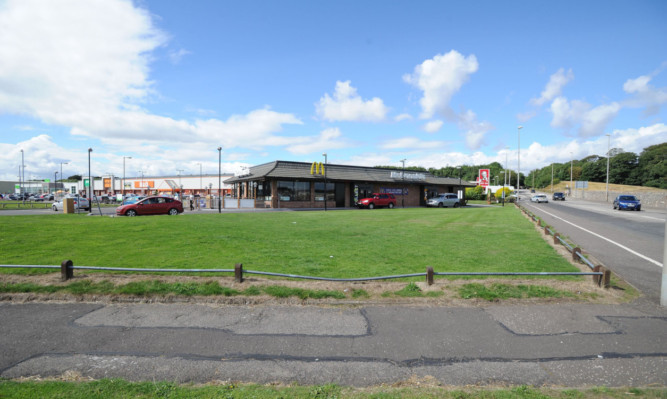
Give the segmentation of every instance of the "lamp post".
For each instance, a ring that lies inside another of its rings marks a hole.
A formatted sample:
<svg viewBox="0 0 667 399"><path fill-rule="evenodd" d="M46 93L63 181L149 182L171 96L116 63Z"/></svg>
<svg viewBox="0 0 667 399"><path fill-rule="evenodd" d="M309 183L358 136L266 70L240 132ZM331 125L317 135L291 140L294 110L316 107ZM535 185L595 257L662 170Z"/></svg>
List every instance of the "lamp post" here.
<svg viewBox="0 0 667 399"><path fill-rule="evenodd" d="M571 158L571 171L570 188L570 193L572 192L573 184L573 154L574 153L570 152Z"/></svg>
<svg viewBox="0 0 667 399"><path fill-rule="evenodd" d="M180 199L183 200L183 187L181 177L181 173L185 170L179 169L177 170L178 174L179 181L180 193Z"/></svg>
<svg viewBox="0 0 667 399"><path fill-rule="evenodd" d="M323 153L324 159L325 160L323 170L324 168L324 180L325 184L324 191L324 206L326 212L327 210L327 196L328 192L327 187L327 180L326 171L328 167L327 166L327 153Z"/></svg>
<svg viewBox="0 0 667 399"><path fill-rule="evenodd" d="M219 178L218 197L218 208L220 214L221 212L221 149L223 148L219 147L217 149L219 153Z"/></svg>
<svg viewBox="0 0 667 399"><path fill-rule="evenodd" d="M520 183L520 130L524 127L522 126L518 126L518 165L517 184L517 200L519 199L519 195Z"/></svg>
<svg viewBox="0 0 667 399"><path fill-rule="evenodd" d="M553 194L554 189L553 188L554 172L554 165L553 162L551 166L552 166L551 183L551 193Z"/></svg>
<svg viewBox="0 0 667 399"><path fill-rule="evenodd" d="M609 186L609 176L610 156L610 134L605 134L608 138L608 143L607 160L606 179L606 202L608 202Z"/></svg>
<svg viewBox="0 0 667 399"><path fill-rule="evenodd" d="M24 189L25 181L25 172L24 155L24 151L25 150L21 149L21 166L19 180L20 178L20 192L23 204L24 203L25 203L24 195L25 187Z"/></svg>
<svg viewBox="0 0 667 399"><path fill-rule="evenodd" d="M128 156L123 156L123 171L122 188L121 193L122 191L122 203L124 206L125 192L125 159L132 159L132 157Z"/></svg>
<svg viewBox="0 0 667 399"><path fill-rule="evenodd" d="M141 177L141 184L140 186L142 196L144 193L144 188L143 184L144 176L144 171L142 170L137 172L140 173Z"/></svg>
<svg viewBox="0 0 667 399"><path fill-rule="evenodd" d="M200 163L197 164L200 166L200 194L203 189L203 185L202 168L202 164Z"/></svg>
<svg viewBox="0 0 667 399"><path fill-rule="evenodd" d="M405 163L406 159L403 159L401 160L402 164L402 196L401 194L402 202L402 208L404 208L405 186Z"/></svg>
<svg viewBox="0 0 667 399"><path fill-rule="evenodd" d="M54 191L55 193L55 189L57 180L58 171L55 171L54 176Z"/></svg>
<svg viewBox="0 0 667 399"><path fill-rule="evenodd" d="M65 179L64 178L63 171L63 164L68 164L68 162L61 162L60 165L60 172L61 180ZM54 193L55 191L56 185L55 187L54 185ZM63 187L64 189L64 186Z"/></svg>
<svg viewBox="0 0 667 399"><path fill-rule="evenodd" d="M94 149L90 148L88 150L88 157L89 187L88 192L89 192L88 196L89 206L89 213L92 214L92 202L93 184L91 176L91 153Z"/></svg>

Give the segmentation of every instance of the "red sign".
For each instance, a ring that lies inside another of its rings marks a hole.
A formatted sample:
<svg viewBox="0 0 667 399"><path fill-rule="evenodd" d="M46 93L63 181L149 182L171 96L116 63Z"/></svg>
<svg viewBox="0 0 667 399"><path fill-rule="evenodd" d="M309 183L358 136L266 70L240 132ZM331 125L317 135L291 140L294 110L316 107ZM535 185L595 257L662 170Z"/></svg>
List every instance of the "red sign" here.
<svg viewBox="0 0 667 399"><path fill-rule="evenodd" d="M485 188L488 187L489 183L489 179L490 171L489 169L479 169L479 175L477 181L478 186L481 186Z"/></svg>

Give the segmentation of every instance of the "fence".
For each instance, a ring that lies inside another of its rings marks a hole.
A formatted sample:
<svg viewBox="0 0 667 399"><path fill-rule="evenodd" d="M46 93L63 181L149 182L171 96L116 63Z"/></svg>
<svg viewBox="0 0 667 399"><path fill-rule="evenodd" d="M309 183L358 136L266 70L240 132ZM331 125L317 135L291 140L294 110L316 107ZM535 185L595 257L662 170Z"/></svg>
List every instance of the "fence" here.
<svg viewBox="0 0 667 399"><path fill-rule="evenodd" d="M542 226L542 220L537 216L528 210L519 203L515 204L520 210L534 221L539 227L544 227L544 233L553 237L553 243L562 245L571 253L573 261L577 261L585 264L595 273L593 276L593 282L599 286L606 288L610 287L611 272L602 265L594 265L589 259L584 256L580 247L570 245L569 243L562 239L559 233L546 224Z"/></svg>

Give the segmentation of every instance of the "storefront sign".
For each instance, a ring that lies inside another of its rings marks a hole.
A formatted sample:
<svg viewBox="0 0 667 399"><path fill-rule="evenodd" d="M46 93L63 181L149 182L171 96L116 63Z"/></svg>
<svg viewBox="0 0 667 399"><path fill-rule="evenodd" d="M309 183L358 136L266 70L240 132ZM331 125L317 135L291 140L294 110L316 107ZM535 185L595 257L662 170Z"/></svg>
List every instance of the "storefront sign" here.
<svg viewBox="0 0 667 399"><path fill-rule="evenodd" d="M415 181L425 181L426 179L426 175L422 173L411 173L399 171L394 172L393 170L390 175L391 178L394 179L408 180Z"/></svg>
<svg viewBox="0 0 667 399"><path fill-rule="evenodd" d="M489 186L489 182L490 170L488 169L479 169L479 173L477 181L478 186L481 186L485 188Z"/></svg>
<svg viewBox="0 0 667 399"><path fill-rule="evenodd" d="M399 188L381 188L380 191L381 193L397 195L406 195L408 194L408 190L406 187L405 189Z"/></svg>

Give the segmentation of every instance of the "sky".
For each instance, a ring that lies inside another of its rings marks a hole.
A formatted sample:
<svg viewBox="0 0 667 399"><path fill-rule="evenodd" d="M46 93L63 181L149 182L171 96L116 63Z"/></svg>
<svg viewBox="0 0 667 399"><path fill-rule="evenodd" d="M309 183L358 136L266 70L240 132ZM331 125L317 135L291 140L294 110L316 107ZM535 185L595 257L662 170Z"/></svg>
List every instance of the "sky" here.
<svg viewBox="0 0 667 399"><path fill-rule="evenodd" d="M568 1L377 1L71 0L0 0L0 180L17 180L23 155L26 179L51 179L58 175L88 175L88 155L93 175L151 176L217 174L220 160L223 173L241 173L245 167L280 160L309 162L326 160L330 163L366 166L410 166L435 167L484 164L496 161L515 171L520 166L522 172L591 155L606 155L608 146L639 154L646 146L667 142L667 1Z"/></svg>

